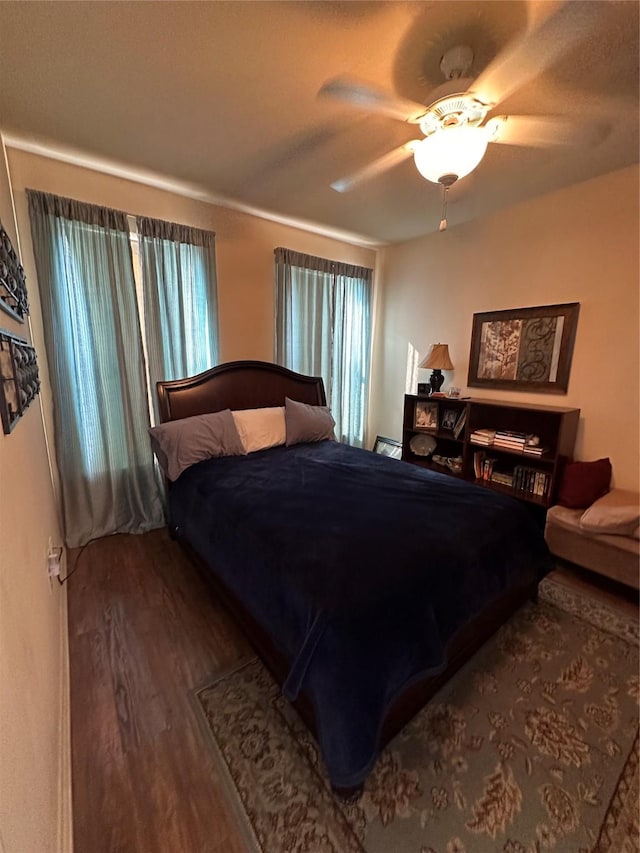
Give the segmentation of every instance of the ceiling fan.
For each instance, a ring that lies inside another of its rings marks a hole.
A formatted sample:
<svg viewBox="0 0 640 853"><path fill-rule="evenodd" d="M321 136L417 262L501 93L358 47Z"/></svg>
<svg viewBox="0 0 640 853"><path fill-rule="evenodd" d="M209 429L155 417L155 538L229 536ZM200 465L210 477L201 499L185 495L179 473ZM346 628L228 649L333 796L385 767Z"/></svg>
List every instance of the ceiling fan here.
<svg viewBox="0 0 640 853"><path fill-rule="evenodd" d="M467 45L454 46L443 55L440 65L446 82L434 91L427 106L396 96L370 84L345 76L330 79L322 86L319 95L341 100L353 106L419 126L424 138L412 140L378 158L354 173L330 184L337 192L344 192L413 156L417 169L424 178L443 187L443 207L440 230L446 230L446 206L449 188L476 168L483 158L489 143L534 146L566 145L577 142L576 125L567 119L549 116L494 116L485 121L489 113L512 93L549 67L571 47L586 36L595 24L600 4L589 0L566 0L493 60L475 79L469 76L474 57L473 49Z"/></svg>

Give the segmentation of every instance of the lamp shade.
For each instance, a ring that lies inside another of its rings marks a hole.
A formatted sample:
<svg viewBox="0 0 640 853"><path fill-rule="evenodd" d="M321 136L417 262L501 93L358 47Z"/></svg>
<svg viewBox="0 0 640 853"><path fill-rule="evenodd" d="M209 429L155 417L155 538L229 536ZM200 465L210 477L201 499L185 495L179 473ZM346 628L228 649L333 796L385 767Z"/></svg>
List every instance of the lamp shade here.
<svg viewBox="0 0 640 853"><path fill-rule="evenodd" d="M487 132L483 127L472 127L463 125L449 128L441 128L420 141L414 148L414 159L417 168L424 178L435 183L440 182L443 177L453 175L457 179L464 177L477 167L484 156L489 139Z"/></svg>
<svg viewBox="0 0 640 853"><path fill-rule="evenodd" d="M442 370L453 370L454 368L450 358L447 344L438 343L431 346L429 352L423 361L419 364L419 368L426 368Z"/></svg>

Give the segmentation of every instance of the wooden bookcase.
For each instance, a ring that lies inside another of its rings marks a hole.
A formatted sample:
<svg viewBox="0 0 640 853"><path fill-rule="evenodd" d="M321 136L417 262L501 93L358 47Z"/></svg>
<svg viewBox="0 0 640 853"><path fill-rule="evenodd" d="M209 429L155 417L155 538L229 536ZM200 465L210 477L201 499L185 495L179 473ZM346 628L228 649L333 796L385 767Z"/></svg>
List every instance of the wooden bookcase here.
<svg viewBox="0 0 640 853"><path fill-rule="evenodd" d="M402 459L417 465L472 481L482 486L546 508L555 502L560 474L563 465L573 454L580 413L580 409L514 403L480 399L455 399L405 395L404 404L402 447ZM543 456L535 456L492 446L480 446L470 440L471 433L479 429L502 430L536 435L545 449ZM495 474L519 475L517 479L526 487L519 488L476 476L474 465L478 452L492 461ZM433 453L427 457L414 453L411 447L411 440L418 435L431 435L437 444ZM427 415L436 415L437 426L425 427L420 425L416 413L416 403L419 410L427 409ZM433 456L462 460L452 467L436 463ZM451 428L445 428L445 424L457 423L464 414L464 425L457 436ZM531 485L538 482L542 494L536 494Z"/></svg>

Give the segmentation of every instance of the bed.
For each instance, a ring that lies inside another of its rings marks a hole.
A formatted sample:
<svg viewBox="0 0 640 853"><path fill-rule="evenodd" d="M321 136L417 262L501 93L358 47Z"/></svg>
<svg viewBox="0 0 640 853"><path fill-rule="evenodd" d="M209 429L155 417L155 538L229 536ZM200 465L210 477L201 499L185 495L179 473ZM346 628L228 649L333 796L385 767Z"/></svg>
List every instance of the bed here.
<svg viewBox="0 0 640 853"><path fill-rule="evenodd" d="M540 528L521 503L454 478L327 439L200 461L183 471L169 489L168 519L171 532L191 554L318 741L332 786L343 797L359 792L380 750L525 599L535 595L539 578L549 569L549 555ZM160 418L165 423L207 413L284 406L286 398L316 407L326 405L323 382L266 362L246 361L223 364L195 377L157 384Z"/></svg>

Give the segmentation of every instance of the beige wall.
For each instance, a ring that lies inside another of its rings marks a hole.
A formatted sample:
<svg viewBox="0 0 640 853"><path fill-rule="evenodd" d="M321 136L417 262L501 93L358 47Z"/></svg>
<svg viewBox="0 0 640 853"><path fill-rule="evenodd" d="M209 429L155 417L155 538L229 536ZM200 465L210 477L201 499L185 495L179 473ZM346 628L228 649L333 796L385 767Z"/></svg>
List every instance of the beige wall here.
<svg viewBox="0 0 640 853"><path fill-rule="evenodd" d="M9 149L9 163L16 202L18 225L23 236L25 263L31 263L28 219L24 189L28 187L120 209L132 215L144 215L213 230L216 234L221 360L252 359L272 360L274 339L273 297L274 293L274 269L273 250L278 246L356 264L375 266L375 251L190 198L132 181L17 150Z"/></svg>
<svg viewBox="0 0 640 853"><path fill-rule="evenodd" d="M633 166L528 202L474 222L386 249L380 261L381 294L372 394L372 432L401 438L401 416L409 345L415 346L423 357L431 343L447 342L455 370L445 373L446 385L461 386L471 396L575 407L582 409L575 457L586 461L609 455L614 468L614 483L620 487L639 488L639 261L638 166ZM466 388L473 312L488 311L575 301L581 303L569 388L566 395L519 393ZM431 371L419 371L419 381L426 381Z"/></svg>
<svg viewBox="0 0 640 853"><path fill-rule="evenodd" d="M35 282L36 278L25 189L32 188L122 210L132 215L143 215L181 223L215 231L220 333L220 358L222 362L240 359L274 360L274 248L280 246L341 261L373 267L376 259L375 251L190 198L130 180L8 147L8 162L14 194L18 227L22 240L24 265L28 280ZM42 396L48 432L53 435L51 390L47 375L40 306L36 289L32 285L30 297L34 337L43 366L43 383Z"/></svg>
<svg viewBox="0 0 640 853"><path fill-rule="evenodd" d="M273 249L280 245L300 251L367 266L374 266L376 252L123 179L8 148L8 174L3 156L0 167L1 219L14 238L15 232L8 177L12 183L31 307L31 322L43 383L42 393L10 437L0 437L0 520L2 527L0 578L0 712L0 851L6 853L44 852L69 849L69 763L60 763L60 754L68 758L67 719L65 599L57 582L51 588L44 569L48 538L61 543L40 408L42 401L48 433L52 435L51 398L25 191L26 186L140 214L214 230L216 234L221 350L222 361L249 358L273 360ZM29 337L29 329L2 316L2 325Z"/></svg>
<svg viewBox="0 0 640 853"><path fill-rule="evenodd" d="M70 850L70 804L66 630L66 590L55 581L51 585L45 571L49 537L58 546L61 541L48 465L39 398L34 401L8 437L0 433L0 849L7 853L20 853ZM0 218L16 247L17 239L3 145L0 149ZM30 328L0 311L0 326L29 340ZM31 298L38 293L32 276L26 278Z"/></svg>
<svg viewBox="0 0 640 853"><path fill-rule="evenodd" d="M455 369L446 382L465 387L473 312L579 300L581 310L568 395L564 396L482 392L482 396L580 407L583 411L576 455L584 460L610 455L617 485L638 488L638 168L634 167L532 201L486 219L385 250L377 271L385 286L379 295L370 432L399 437L409 344L422 356L433 341L448 341ZM44 569L48 537L60 542L39 403L34 403L10 437L0 437L0 519L1 527L0 598L0 848L6 853L67 849L68 806L65 756L65 694L64 597L57 584L50 588ZM375 252L111 176L10 149L9 162L32 307L33 335L43 372L45 413L51 405L24 189L29 187L214 230L216 234L222 361L243 358L271 359L273 354L273 248L277 245L373 267ZM0 214L4 226L14 231L5 161L0 164ZM2 326L28 335L28 330L2 315Z"/></svg>

